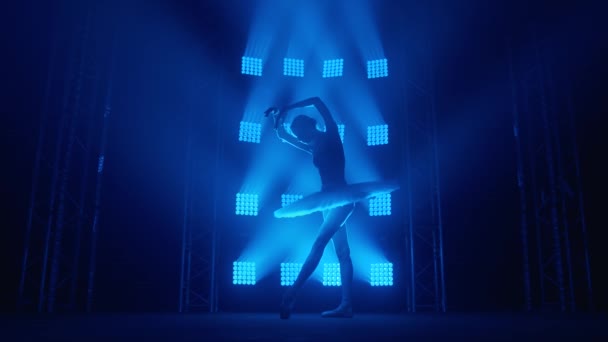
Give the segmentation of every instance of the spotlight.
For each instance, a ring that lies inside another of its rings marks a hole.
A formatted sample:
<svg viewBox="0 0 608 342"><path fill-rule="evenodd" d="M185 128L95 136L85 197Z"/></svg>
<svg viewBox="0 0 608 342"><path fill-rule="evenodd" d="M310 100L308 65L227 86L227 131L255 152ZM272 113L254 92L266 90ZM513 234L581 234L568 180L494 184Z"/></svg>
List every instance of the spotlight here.
<svg viewBox="0 0 608 342"><path fill-rule="evenodd" d="M303 265L299 263L281 263L281 286L292 286L295 281Z"/></svg>
<svg viewBox="0 0 608 342"><path fill-rule="evenodd" d="M392 263L377 263L371 265L371 286L393 286L393 267Z"/></svg>
<svg viewBox="0 0 608 342"><path fill-rule="evenodd" d="M343 75L343 64L344 60L342 59L336 59L332 60L325 60L323 66L323 78L338 77L344 76Z"/></svg>
<svg viewBox="0 0 608 342"><path fill-rule="evenodd" d="M368 79L374 78L387 77L388 75L388 70L387 59L381 59L377 60L367 61L367 69Z"/></svg>
<svg viewBox="0 0 608 342"><path fill-rule="evenodd" d="M241 121L240 123L239 136L239 141L253 143L260 143L261 137L261 131L262 125L258 123L254 123Z"/></svg>
<svg viewBox="0 0 608 342"><path fill-rule="evenodd" d="M243 56L242 59L242 67L241 71L243 75L244 74L256 76L262 76L262 59L250 57L247 57Z"/></svg>
<svg viewBox="0 0 608 342"><path fill-rule="evenodd" d="M388 144L388 125L383 125L368 126L367 131L367 142L368 146L384 145Z"/></svg>
<svg viewBox="0 0 608 342"><path fill-rule="evenodd" d="M344 131L345 127L344 124L337 124L340 136L342 143L344 143Z"/></svg>
<svg viewBox="0 0 608 342"><path fill-rule="evenodd" d="M387 194L383 194L370 199L369 202L369 216L387 216L391 215L391 193Z"/></svg>
<svg viewBox="0 0 608 342"><path fill-rule="evenodd" d="M281 197L281 201L282 207L284 207L297 201L298 200L303 198L303 195L287 194L282 194Z"/></svg>
<svg viewBox="0 0 608 342"><path fill-rule="evenodd" d="M239 262L235 261L233 264L233 285L256 285L256 268L254 262Z"/></svg>
<svg viewBox="0 0 608 342"><path fill-rule="evenodd" d="M323 275L323 286L341 286L340 267L339 263L330 263L328 264L324 264Z"/></svg>
<svg viewBox="0 0 608 342"><path fill-rule="evenodd" d="M236 215L257 216L258 214L258 194L249 194L237 193L236 198Z"/></svg>
<svg viewBox="0 0 608 342"><path fill-rule="evenodd" d="M286 76L303 77L304 75L304 60L285 58L284 61L284 75Z"/></svg>

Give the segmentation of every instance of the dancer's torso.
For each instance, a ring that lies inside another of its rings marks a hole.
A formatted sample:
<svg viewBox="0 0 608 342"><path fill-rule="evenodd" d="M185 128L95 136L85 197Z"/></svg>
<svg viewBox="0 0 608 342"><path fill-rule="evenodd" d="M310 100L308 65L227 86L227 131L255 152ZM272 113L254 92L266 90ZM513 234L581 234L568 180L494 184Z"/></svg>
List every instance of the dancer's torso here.
<svg viewBox="0 0 608 342"><path fill-rule="evenodd" d="M345 177L345 157L342 143L338 132L327 132L319 142L318 142L313 151L313 162L319 172L322 183L323 190L327 190L334 186L337 186L346 184Z"/></svg>

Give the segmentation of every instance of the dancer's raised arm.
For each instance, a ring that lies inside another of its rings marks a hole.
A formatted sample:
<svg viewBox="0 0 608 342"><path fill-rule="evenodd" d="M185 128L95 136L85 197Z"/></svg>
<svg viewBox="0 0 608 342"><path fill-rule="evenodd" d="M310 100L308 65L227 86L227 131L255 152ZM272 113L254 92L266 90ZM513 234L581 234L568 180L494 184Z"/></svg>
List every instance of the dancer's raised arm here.
<svg viewBox="0 0 608 342"><path fill-rule="evenodd" d="M287 111L279 109L275 107L271 107L265 112L266 116L271 115L273 116L274 124L274 128L278 138L282 141L288 143L293 146L305 152L312 154L312 146L303 143L296 138L285 130L284 123Z"/></svg>
<svg viewBox="0 0 608 342"><path fill-rule="evenodd" d="M337 125L331 114L329 110L319 97L313 97L297 102L286 107L281 110L285 112L297 108L307 107L312 105L318 110L322 117L325 122L326 131L333 130L338 131Z"/></svg>

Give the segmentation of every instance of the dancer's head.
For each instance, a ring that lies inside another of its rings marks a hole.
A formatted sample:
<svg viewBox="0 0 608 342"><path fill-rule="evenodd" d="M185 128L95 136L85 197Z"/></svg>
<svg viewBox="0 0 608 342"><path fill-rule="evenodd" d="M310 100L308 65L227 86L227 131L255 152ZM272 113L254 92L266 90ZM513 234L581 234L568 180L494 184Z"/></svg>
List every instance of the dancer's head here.
<svg viewBox="0 0 608 342"><path fill-rule="evenodd" d="M319 132L316 128L317 123L316 120L306 115L299 115L292 120L290 127L291 131L295 136L299 140L307 144L311 143L316 136Z"/></svg>

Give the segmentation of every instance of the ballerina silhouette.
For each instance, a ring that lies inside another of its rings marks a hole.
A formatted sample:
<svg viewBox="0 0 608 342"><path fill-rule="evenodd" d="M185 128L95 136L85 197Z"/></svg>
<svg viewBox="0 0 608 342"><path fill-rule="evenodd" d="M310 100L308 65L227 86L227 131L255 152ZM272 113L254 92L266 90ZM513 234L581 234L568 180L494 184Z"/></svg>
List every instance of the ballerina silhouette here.
<svg viewBox="0 0 608 342"><path fill-rule="evenodd" d="M332 240L339 262L342 288L342 296L340 304L336 309L323 312L322 317L352 317L352 292L353 268L348 240L346 223L353 212L357 201L396 190L399 186L390 182L369 182L348 185L345 179L345 154L337 125L326 105L316 96L282 108L272 107L265 111L266 116L272 115L277 136L283 141L312 155L312 160L319 173L322 184L322 190L274 212L276 217L295 217L321 211L323 215L323 223L308 255L295 282L283 295L280 312L280 318L285 319L289 318L298 292L317 267L327 244ZM287 125L285 121L290 110L310 106L314 106L324 121L325 131L317 129L318 121L307 115L298 115Z"/></svg>

